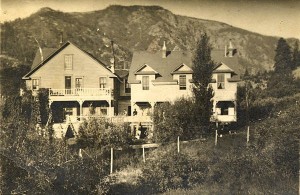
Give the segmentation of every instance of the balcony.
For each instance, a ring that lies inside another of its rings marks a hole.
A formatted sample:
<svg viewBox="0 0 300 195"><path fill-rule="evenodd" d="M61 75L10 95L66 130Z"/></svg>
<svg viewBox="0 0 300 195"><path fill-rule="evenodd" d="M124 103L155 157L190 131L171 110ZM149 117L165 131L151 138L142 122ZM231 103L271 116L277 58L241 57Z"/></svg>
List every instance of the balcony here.
<svg viewBox="0 0 300 195"><path fill-rule="evenodd" d="M75 101L79 99L86 100L110 100L112 96L112 90L109 88L75 88L71 89L50 89L49 92L49 99L52 101L70 101L74 100Z"/></svg>

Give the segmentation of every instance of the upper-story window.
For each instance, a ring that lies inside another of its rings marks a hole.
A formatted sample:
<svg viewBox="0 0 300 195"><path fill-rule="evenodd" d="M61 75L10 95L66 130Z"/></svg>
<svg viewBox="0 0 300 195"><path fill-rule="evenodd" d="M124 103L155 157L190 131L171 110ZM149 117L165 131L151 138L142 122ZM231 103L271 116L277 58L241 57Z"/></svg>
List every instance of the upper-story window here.
<svg viewBox="0 0 300 195"><path fill-rule="evenodd" d="M186 75L179 75L179 89L182 90L186 90Z"/></svg>
<svg viewBox="0 0 300 195"><path fill-rule="evenodd" d="M39 90L39 79L32 79L32 90Z"/></svg>
<svg viewBox="0 0 300 195"><path fill-rule="evenodd" d="M225 74L218 74L217 77L217 89L225 89Z"/></svg>
<svg viewBox="0 0 300 195"><path fill-rule="evenodd" d="M99 87L102 88L106 88L107 86L107 78L105 77L100 77L99 80Z"/></svg>
<svg viewBox="0 0 300 195"><path fill-rule="evenodd" d="M142 89L145 90L149 90L149 76L143 76L142 79Z"/></svg>
<svg viewBox="0 0 300 195"><path fill-rule="evenodd" d="M125 93L131 93L131 88L130 84L129 84L127 79L126 78L124 82L125 84Z"/></svg>
<svg viewBox="0 0 300 195"><path fill-rule="evenodd" d="M73 68L73 55L69 54L66 54L64 57L64 66L66 70L72 70Z"/></svg>
<svg viewBox="0 0 300 195"><path fill-rule="evenodd" d="M77 88L83 88L83 79L81 78L76 78L75 81L75 88L79 89Z"/></svg>

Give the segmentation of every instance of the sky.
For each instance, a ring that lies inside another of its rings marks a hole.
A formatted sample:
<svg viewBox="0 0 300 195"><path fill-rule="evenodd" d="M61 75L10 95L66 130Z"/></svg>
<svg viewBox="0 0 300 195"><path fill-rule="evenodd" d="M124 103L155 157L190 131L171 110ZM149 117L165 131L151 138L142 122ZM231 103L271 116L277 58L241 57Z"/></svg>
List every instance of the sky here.
<svg viewBox="0 0 300 195"><path fill-rule="evenodd" d="M104 9L110 5L123 5L127 6L132 5L159 5L171 11L176 14L181 15L224 22L231 25L262 34L287 38L293 37L300 39L300 0L1 0L1 9L0 20L1 22L13 20L17 18L24 18L44 7L49 7L53 9L68 12L85 12Z"/></svg>

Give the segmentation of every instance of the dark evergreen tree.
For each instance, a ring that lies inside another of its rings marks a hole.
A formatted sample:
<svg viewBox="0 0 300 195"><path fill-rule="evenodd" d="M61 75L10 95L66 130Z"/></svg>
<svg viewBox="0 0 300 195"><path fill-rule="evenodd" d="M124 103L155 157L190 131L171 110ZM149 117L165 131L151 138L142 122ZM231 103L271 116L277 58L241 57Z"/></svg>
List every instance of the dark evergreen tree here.
<svg viewBox="0 0 300 195"><path fill-rule="evenodd" d="M193 78L194 86L193 91L195 99L196 106L195 107L199 123L199 125L207 125L209 122L211 114L212 104L211 98L213 97L213 91L209 84L211 82L214 63L211 58L211 52L212 48L209 42L209 37L205 32L201 37L197 44L196 53L195 51L193 62Z"/></svg>
<svg viewBox="0 0 300 195"><path fill-rule="evenodd" d="M296 86L294 80L292 73L293 65L293 61L291 49L289 45L287 43L285 39L281 38L280 38L277 45L275 57L274 72L271 76L268 82L268 94L273 97L281 97L295 94L299 91Z"/></svg>
<svg viewBox="0 0 300 195"><path fill-rule="evenodd" d="M288 44L284 38L280 38L278 41L276 50L275 59L274 69L275 73L286 73L291 71L292 67L292 55L290 46Z"/></svg>
<svg viewBox="0 0 300 195"><path fill-rule="evenodd" d="M298 67L299 65L300 67L300 58L299 45L298 41L299 40L295 41L293 49L292 58L292 68L294 69Z"/></svg>

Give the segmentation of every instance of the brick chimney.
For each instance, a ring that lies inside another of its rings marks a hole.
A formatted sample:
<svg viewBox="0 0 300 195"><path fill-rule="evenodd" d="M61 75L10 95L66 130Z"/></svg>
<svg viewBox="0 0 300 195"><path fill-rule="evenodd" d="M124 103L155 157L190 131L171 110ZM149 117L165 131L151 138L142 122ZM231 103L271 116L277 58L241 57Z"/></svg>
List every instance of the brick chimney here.
<svg viewBox="0 0 300 195"><path fill-rule="evenodd" d="M233 50L234 50L231 40L229 42L228 53L229 51L228 55L229 57L233 57Z"/></svg>
<svg viewBox="0 0 300 195"><path fill-rule="evenodd" d="M59 47L61 47L63 44L63 32L61 32L60 37Z"/></svg>
<svg viewBox="0 0 300 195"><path fill-rule="evenodd" d="M110 61L111 64L110 69L113 73L115 73L115 69L114 65L115 67L114 58L111 58Z"/></svg>
<svg viewBox="0 0 300 195"><path fill-rule="evenodd" d="M162 49L162 58L166 58L167 54L167 49L165 43L165 41L164 41Z"/></svg>

